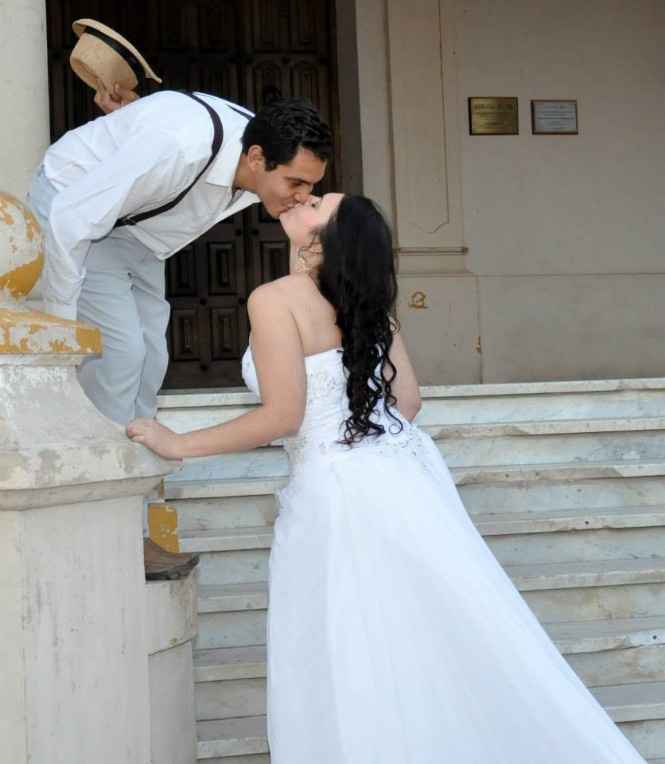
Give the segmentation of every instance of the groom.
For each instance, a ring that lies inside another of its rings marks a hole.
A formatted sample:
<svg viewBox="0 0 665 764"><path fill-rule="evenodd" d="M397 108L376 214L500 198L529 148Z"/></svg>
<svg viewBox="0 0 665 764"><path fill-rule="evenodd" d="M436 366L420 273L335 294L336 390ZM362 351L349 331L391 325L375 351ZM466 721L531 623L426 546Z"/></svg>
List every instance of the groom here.
<svg viewBox="0 0 665 764"><path fill-rule="evenodd" d="M45 311L64 318L77 319L98 327L102 332L104 356L84 362L78 377L85 392L101 412L123 426L136 417L155 417L159 391L169 363L165 336L171 307L165 298L164 261L219 222L260 201L273 217L306 200L315 184L322 178L332 151L330 131L311 104L303 99L282 99L264 107L256 116L242 107L210 95L162 91L140 99L69 132L49 148L31 186L30 202L46 232L46 260L42 285Z"/></svg>

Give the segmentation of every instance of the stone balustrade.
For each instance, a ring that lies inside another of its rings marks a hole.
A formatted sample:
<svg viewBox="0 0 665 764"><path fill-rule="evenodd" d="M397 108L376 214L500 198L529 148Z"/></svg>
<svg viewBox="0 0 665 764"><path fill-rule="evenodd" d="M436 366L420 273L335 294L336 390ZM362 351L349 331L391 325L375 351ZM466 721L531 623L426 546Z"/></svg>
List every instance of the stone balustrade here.
<svg viewBox="0 0 665 764"><path fill-rule="evenodd" d="M192 764L195 754L191 641L196 631L195 580L145 585L142 538L144 498L176 466L129 440L121 427L106 419L88 400L77 381L76 368L86 358L102 352L100 332L85 325L30 311L14 298L27 289L10 290L6 277L15 264L16 243L35 221L15 199L0 226L0 344L0 623L0 760L16 764L149 764ZM28 240L37 251L41 246L38 229ZM18 258L32 263L32 255Z"/></svg>

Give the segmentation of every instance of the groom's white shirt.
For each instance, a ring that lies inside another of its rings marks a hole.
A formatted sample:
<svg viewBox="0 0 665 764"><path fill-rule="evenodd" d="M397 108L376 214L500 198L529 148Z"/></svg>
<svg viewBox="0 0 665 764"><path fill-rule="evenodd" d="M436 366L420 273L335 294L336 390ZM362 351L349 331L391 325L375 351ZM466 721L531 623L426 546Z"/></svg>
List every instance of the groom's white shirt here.
<svg viewBox="0 0 665 764"><path fill-rule="evenodd" d="M67 133L47 150L44 160L44 174L58 192L53 200L46 237L46 260L43 279L43 296L46 311L65 318L76 318L76 307L85 273L85 260L91 243L107 236L122 216L155 209L167 203L190 185L210 159L213 134L212 120L204 107L182 93L163 91L144 98ZM220 114L224 131L223 144L214 162L190 192L171 210L137 224L123 228L150 249L157 258L164 259L181 249L220 221L259 201L257 195L244 191L233 192L232 184L241 152L241 137L252 112L213 96L199 94Z"/></svg>

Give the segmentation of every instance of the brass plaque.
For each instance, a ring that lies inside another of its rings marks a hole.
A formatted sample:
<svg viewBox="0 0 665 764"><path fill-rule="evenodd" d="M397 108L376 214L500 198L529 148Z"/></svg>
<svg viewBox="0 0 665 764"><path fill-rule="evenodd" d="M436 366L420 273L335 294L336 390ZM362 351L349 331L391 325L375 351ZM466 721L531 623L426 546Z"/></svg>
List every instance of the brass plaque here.
<svg viewBox="0 0 665 764"><path fill-rule="evenodd" d="M472 97L468 99L469 115L469 126L471 135L515 135L519 134L518 98L514 97Z"/></svg>

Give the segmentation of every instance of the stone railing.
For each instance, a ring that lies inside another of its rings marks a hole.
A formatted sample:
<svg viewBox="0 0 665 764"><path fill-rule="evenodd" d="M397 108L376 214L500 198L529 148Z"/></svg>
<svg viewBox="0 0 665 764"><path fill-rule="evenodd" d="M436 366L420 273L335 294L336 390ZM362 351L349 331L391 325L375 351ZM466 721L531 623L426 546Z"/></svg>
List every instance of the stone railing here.
<svg viewBox="0 0 665 764"><path fill-rule="evenodd" d="M118 764L191 764L195 758L191 643L196 627L194 580L145 584L142 539L144 497L175 467L127 438L122 428L107 420L87 399L77 381L76 368L86 357L102 352L99 332L82 324L32 312L12 300L6 265L23 233L0 230L0 283L5 289L0 308L0 618L0 760L16 764L85 764L107 762ZM34 224L24 210L26 225ZM21 227L14 214L11 225Z"/></svg>

